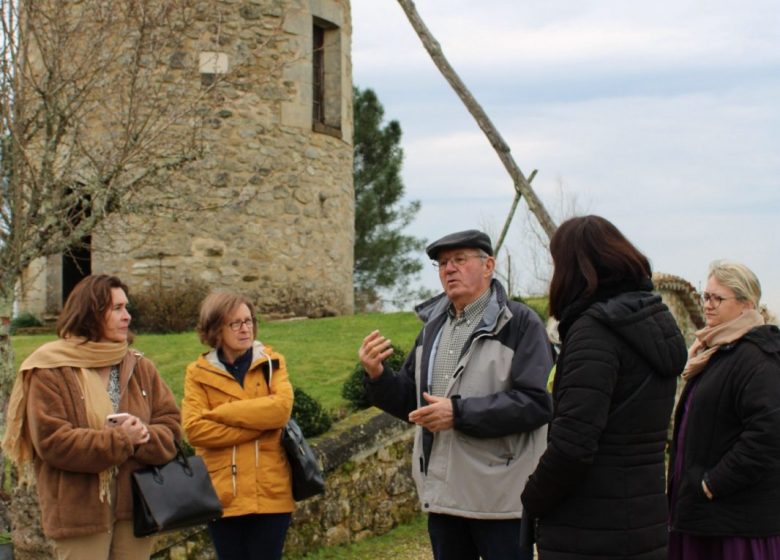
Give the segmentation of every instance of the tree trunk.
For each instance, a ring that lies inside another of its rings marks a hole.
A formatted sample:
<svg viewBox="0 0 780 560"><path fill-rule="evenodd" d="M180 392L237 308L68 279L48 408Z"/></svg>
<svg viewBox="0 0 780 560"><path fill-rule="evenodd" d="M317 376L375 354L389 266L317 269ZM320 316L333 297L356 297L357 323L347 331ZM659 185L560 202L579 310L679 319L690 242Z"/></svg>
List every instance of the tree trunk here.
<svg viewBox="0 0 780 560"><path fill-rule="evenodd" d="M483 109L470 92L445 57L440 46L420 17L412 0L398 0L412 26L437 67L458 95L483 131L501 160L512 179L516 192L525 197L529 209L534 215L549 238L553 235L556 225L541 201L536 195L529 182L517 165L510 153L510 149Z"/></svg>

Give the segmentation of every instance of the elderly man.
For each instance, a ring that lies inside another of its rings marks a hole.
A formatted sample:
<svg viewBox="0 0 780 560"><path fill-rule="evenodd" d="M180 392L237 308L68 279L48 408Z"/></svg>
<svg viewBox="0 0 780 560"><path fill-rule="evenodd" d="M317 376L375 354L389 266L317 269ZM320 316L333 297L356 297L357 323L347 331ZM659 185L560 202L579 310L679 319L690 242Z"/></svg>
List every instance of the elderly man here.
<svg viewBox="0 0 780 560"><path fill-rule="evenodd" d="M498 560L520 558L521 490L546 446L546 426L553 410L545 385L552 363L550 347L542 321L525 305L509 300L503 286L493 278L495 263L490 239L484 232L469 230L446 235L425 249L437 268L444 293L415 308L424 325L402 369L396 373L382 363L392 352L391 342L375 330L366 337L359 350L360 360L367 373L366 386L370 402L393 415L417 425L412 468L423 510L429 513L428 528L436 560Z"/></svg>

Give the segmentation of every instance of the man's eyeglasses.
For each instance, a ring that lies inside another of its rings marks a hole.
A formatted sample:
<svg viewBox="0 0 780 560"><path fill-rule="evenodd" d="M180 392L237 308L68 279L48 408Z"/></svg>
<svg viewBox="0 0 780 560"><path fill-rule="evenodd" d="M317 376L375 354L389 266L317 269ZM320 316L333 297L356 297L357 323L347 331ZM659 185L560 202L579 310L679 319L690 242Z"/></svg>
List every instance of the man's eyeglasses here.
<svg viewBox="0 0 780 560"><path fill-rule="evenodd" d="M432 261L432 265L437 269L441 269L446 268L451 261L457 268L461 268L462 266L466 264L467 260L471 258L482 258L480 259L488 258L484 255L478 254L459 254L452 257L445 259L436 260Z"/></svg>
<svg viewBox="0 0 780 560"><path fill-rule="evenodd" d="M706 292L701 293L701 298L702 306L709 302L713 308L718 308L723 301L733 299L740 299L736 297L726 297L715 294L713 294Z"/></svg>
<svg viewBox="0 0 780 560"><path fill-rule="evenodd" d="M244 326L251 330L254 328L255 322L254 318L250 318L242 321L241 320L233 321L227 324L227 325L232 331L237 332Z"/></svg>

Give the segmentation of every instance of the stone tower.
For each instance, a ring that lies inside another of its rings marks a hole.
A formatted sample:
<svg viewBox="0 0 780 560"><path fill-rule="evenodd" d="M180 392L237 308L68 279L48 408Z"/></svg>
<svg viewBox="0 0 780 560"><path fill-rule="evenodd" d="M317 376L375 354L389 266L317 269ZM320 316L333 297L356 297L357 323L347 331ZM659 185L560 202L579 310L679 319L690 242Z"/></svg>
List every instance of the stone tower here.
<svg viewBox="0 0 780 560"><path fill-rule="evenodd" d="M73 285L87 272L119 275L134 292L202 282L210 287L234 289L251 297L263 315L319 317L353 312L352 278L354 230L354 196L352 180L352 125L351 25L349 0L194 0L193 11L180 46L168 59L168 64L184 93L194 99L210 86L196 117L202 119L202 157L186 168L170 175L204 208L194 214L161 217L123 216L94 231L86 247L67 255L57 255L37 260L23 277L17 308L38 315L56 315Z"/></svg>

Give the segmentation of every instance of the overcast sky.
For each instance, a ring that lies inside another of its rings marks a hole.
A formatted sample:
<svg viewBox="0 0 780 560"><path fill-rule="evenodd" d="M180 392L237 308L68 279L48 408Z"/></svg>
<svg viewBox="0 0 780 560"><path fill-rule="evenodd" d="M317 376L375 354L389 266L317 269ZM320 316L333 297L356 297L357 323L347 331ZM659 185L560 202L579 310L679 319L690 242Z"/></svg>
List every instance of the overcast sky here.
<svg viewBox="0 0 780 560"><path fill-rule="evenodd" d="M580 213L597 213L614 222L651 260L654 270L680 275L697 287L704 285L708 263L721 257L744 262L758 274L769 308L780 315L780 179L780 8L776 0L737 0L632 2L624 0L527 2L516 0L416 0L417 9L441 45L446 56L510 145L514 158L526 175L538 168L533 187L555 217L572 204ZM478 126L433 64L395 0L352 0L354 84L375 90L386 111L386 118L401 122L405 155L403 175L408 198L421 201L422 208L408 232L431 241L448 232L475 227L499 233L514 195L509 177ZM527 271L519 280L524 291L539 291L528 252L529 236L521 218L508 237L515 266ZM427 262L420 283L438 288L438 277Z"/></svg>

